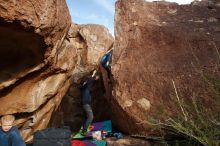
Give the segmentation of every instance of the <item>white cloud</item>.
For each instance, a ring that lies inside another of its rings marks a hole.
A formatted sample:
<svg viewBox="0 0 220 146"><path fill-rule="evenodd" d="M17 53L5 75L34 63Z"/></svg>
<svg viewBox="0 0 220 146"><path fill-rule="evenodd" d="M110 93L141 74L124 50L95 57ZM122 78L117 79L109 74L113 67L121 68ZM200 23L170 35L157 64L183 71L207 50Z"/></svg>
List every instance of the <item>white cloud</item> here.
<svg viewBox="0 0 220 146"><path fill-rule="evenodd" d="M175 2L179 4L189 4L194 0L164 0L170 2ZM144 0L147 1L151 2L154 1L163 1L161 0Z"/></svg>
<svg viewBox="0 0 220 146"><path fill-rule="evenodd" d="M111 2L110 0L92 0L95 2L99 5L101 6L107 11L111 14L114 14L114 6Z"/></svg>

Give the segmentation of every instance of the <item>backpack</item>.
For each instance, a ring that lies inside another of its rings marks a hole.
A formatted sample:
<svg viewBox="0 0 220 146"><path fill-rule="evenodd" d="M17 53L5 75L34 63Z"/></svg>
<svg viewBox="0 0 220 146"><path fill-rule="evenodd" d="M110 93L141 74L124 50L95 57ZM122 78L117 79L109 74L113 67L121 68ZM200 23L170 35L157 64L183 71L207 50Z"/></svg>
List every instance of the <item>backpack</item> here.
<svg viewBox="0 0 220 146"><path fill-rule="evenodd" d="M71 131L69 129L59 128L46 128L48 129L40 130L34 133L34 137L33 146L71 146Z"/></svg>

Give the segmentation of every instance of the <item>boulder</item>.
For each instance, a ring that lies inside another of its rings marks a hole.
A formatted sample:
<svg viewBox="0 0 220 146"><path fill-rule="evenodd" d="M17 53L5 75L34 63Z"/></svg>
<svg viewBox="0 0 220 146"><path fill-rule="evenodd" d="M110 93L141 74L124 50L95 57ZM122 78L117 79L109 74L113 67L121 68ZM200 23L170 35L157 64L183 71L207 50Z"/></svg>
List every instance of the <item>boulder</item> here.
<svg viewBox="0 0 220 146"><path fill-rule="evenodd" d="M73 80L71 85L60 106L59 114L63 120L54 123L59 125L61 123L70 126L72 131L77 132L80 128L83 122L84 116L81 103L80 89L80 82L90 75L94 69L99 70L99 62L104 53L113 46L114 39L108 30L104 26L91 24L81 25L73 24L68 35L70 40L75 47L77 51L77 65L74 70ZM100 71L97 72L100 78L96 83L93 89L92 94L93 101L92 105L95 116L95 120L101 120L106 119L109 108L108 103L104 95L105 89L103 85L103 80L102 82Z"/></svg>
<svg viewBox="0 0 220 146"><path fill-rule="evenodd" d="M10 0L8 1L0 0L0 65L1 69L0 74L0 115L10 114L14 114L16 118L15 124L20 130L21 134L25 141L29 143L33 140L33 133L39 130L52 126L61 126L62 113L59 112L63 105L64 105L64 111L68 111L68 106L76 112L81 111L71 102L66 103L64 98L64 104L60 104L70 87L77 89L74 93L70 90L68 94L75 94L70 100L79 100L74 96L78 94L78 84L83 77L98 67L99 61L106 51L112 47L114 39L104 26L94 25L83 25L71 24L70 15L65 0L49 0L45 1L39 0ZM72 119L68 114L62 118Z"/></svg>
<svg viewBox="0 0 220 146"><path fill-rule="evenodd" d="M205 99L209 105L211 99L207 92L206 84L201 80L201 73L198 69L215 76L219 74L219 69L218 62L219 56L217 51L220 47L220 18L219 16L220 10L217 4L213 4L211 8L206 5L202 2L204 4L179 5L175 3L163 2L147 2L143 0L119 0L116 2L115 25L115 36L113 66L113 70L114 82L112 102L113 122L119 129L127 133L148 135L152 133L152 127L148 123L152 117L161 120L166 120L168 117L182 114L179 107L173 100L175 93L173 82L182 98L190 98L194 92L197 92L201 98ZM165 113L162 111L169 111Z"/></svg>
<svg viewBox="0 0 220 146"><path fill-rule="evenodd" d="M57 57L55 55L58 50L68 31L71 23L69 12L65 0L52 0L46 1L24 0L10 0L6 2L2 0L0 3L0 12L1 10L0 19L1 26L0 29L1 33L0 37L2 49L0 51L1 56L0 59L1 65L0 90L13 84L21 78L32 72L36 72L42 68L47 64L53 64L55 58Z"/></svg>

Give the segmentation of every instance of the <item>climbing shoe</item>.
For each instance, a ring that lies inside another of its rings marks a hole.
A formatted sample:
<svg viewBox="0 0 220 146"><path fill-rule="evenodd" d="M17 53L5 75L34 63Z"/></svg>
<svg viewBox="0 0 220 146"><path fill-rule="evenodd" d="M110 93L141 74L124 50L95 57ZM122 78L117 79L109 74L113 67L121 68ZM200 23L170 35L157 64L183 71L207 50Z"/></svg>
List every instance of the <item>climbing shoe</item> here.
<svg viewBox="0 0 220 146"><path fill-rule="evenodd" d="M86 130L82 130L80 134L83 136L86 136L87 135L87 131Z"/></svg>

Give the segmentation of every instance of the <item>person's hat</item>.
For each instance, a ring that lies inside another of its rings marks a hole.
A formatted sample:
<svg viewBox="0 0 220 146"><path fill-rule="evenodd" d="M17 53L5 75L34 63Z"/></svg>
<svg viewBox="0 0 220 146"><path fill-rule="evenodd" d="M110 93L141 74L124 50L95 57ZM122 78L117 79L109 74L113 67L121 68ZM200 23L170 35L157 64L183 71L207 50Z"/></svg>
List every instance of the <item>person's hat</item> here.
<svg viewBox="0 0 220 146"><path fill-rule="evenodd" d="M13 123L15 119L14 115L5 115L1 117L1 125L8 125L6 126L10 125L13 125Z"/></svg>

